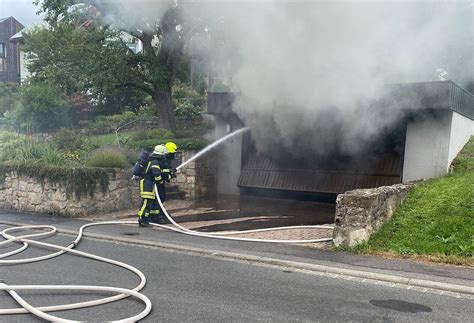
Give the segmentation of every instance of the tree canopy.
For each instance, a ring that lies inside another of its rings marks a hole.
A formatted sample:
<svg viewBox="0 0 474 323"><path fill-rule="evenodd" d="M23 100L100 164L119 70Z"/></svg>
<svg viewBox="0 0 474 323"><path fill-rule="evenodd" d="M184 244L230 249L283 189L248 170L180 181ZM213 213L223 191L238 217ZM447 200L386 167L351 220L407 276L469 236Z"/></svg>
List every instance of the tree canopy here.
<svg viewBox="0 0 474 323"><path fill-rule="evenodd" d="M145 16L140 21L132 22L125 19L111 19L110 17L120 17L116 7L112 1L78 0L38 0L37 3L45 14L45 19L49 24L48 28L38 28L26 33L24 37L26 50L31 60L30 70L36 80L48 80L58 84L66 93L71 94L79 91L91 96L99 105L120 104L131 98L150 96L155 107L162 127L171 130L175 129L174 113L171 102L171 89L183 55L186 41L191 33L196 31L184 22L181 7L171 0L164 8L161 16ZM141 51L135 52L130 42L139 40L142 47Z"/></svg>

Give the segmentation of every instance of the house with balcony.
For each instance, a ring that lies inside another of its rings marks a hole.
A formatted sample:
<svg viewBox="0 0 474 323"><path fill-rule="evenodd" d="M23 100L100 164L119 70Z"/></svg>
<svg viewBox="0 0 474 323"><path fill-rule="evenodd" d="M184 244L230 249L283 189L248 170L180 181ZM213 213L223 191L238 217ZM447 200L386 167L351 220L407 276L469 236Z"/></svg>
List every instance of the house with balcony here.
<svg viewBox="0 0 474 323"><path fill-rule="evenodd" d="M20 22L13 17L9 17L5 18L0 18L0 83L16 83L20 81L21 74L20 71L20 54L18 44L19 43L10 41L11 37L21 31L25 27Z"/></svg>

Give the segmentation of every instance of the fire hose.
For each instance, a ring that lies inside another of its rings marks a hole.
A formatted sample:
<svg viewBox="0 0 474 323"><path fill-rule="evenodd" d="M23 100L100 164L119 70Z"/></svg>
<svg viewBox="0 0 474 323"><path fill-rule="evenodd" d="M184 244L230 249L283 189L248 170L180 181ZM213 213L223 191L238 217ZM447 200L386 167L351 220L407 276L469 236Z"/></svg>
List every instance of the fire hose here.
<svg viewBox="0 0 474 323"><path fill-rule="evenodd" d="M9 314L21 314L29 312L41 318L50 321L75 322L45 313L52 311L59 311L82 308L104 304L119 300L129 296L136 297L145 303L145 308L139 313L131 317L114 322L127 322L140 320L148 315L152 307L151 301L144 295L139 292L146 284L145 275L138 269L130 265L118 261L73 249L79 242L83 236L83 232L86 227L97 225L118 224L134 224L136 221L110 221L112 222L92 223L81 226L77 237L72 243L65 247L29 239L35 237L45 237L54 234L57 230L54 226L46 225L13 227L5 229L0 233L6 240L0 242L0 247L11 243L18 242L22 244L21 248L2 254L0 254L0 265L9 265L30 263L53 258L67 252L72 254L107 263L121 267L130 271L139 277L140 281L139 285L132 289L119 288L106 286L62 285L8 285L5 281L0 281L0 290L6 290L22 308L18 308L0 309L0 315ZM28 303L15 291L20 290L57 290L80 291L103 291L119 294L114 296L83 302L51 306L36 307ZM58 251L47 255L31 258L8 260L1 259L17 254L26 249L29 244ZM20 236L16 236L9 234L13 231L28 230L30 229L49 229L50 231Z"/></svg>
<svg viewBox="0 0 474 323"><path fill-rule="evenodd" d="M120 300L130 296L138 298L145 304L145 308L138 314L115 322L127 322L140 320L150 313L152 305L148 297L140 293L146 283L145 275L137 268L119 261L74 249L82 239L84 230L88 227L100 225L127 224L136 224L136 221L107 221L86 224L80 227L77 238L66 247L34 240L29 238L47 237L55 234L57 230L54 226L46 225L11 227L0 232L5 240L0 242L0 247L14 243L22 244L18 249L0 254L0 265L10 265L30 263L50 259L66 253L70 253L79 256L111 264L129 270L140 278L140 283L132 289L105 286L71 285L9 285L5 282L0 280L0 290L6 291L22 308L15 308L0 309L0 315L31 313L43 319L50 321L75 322L45 313L47 312L77 309L100 305ZM332 229L332 226L326 225L292 226L239 231L206 233L188 229L176 223L166 210L155 186L156 197L164 214L174 227L152 223L152 225L179 233L201 237L228 240L275 243L310 243L328 241L333 240L329 238L304 240L276 240L236 237L231 235L269 231L310 228L317 228ZM59 305L35 307L22 298L16 291L23 290L57 290L80 291L96 291L118 293L116 295L88 301ZM52 254L30 258L7 260L2 259L18 254L27 249L28 245L32 245L54 250ZM220 139L177 167L177 171L193 160L201 156L208 151L229 138L248 129L242 128ZM30 230L46 229L50 231L16 236L11 234L15 231Z"/></svg>

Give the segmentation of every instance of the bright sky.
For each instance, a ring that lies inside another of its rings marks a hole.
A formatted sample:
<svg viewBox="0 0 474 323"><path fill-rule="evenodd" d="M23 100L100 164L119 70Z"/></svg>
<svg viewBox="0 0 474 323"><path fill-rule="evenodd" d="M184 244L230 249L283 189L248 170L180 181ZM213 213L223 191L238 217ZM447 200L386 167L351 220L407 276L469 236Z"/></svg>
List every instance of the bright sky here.
<svg viewBox="0 0 474 323"><path fill-rule="evenodd" d="M33 0L0 0L0 19L12 16L25 26L29 26L33 24L41 21L40 17L36 15L38 8L33 4Z"/></svg>

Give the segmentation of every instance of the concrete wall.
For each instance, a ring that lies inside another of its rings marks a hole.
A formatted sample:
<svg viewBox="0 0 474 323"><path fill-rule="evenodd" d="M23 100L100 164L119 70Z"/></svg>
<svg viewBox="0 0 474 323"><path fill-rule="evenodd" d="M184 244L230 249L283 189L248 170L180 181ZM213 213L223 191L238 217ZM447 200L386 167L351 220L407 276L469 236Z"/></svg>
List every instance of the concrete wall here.
<svg viewBox="0 0 474 323"><path fill-rule="evenodd" d="M403 183L415 180L426 179L443 175L447 172L449 165L448 160L449 148L449 144L451 129L452 111L442 110L435 113L420 115L407 124L403 172Z"/></svg>
<svg viewBox="0 0 474 323"><path fill-rule="evenodd" d="M242 148L242 136L238 135L228 140L225 143L221 144L217 151L217 194L239 195L240 191L237 185L241 170ZM228 123L223 119L216 115L216 138L221 138L229 133L238 129L229 124L230 127L229 132L227 127Z"/></svg>
<svg viewBox="0 0 474 323"><path fill-rule="evenodd" d="M448 171L453 160L474 132L474 121L457 113L450 110L438 110L438 111L419 115L413 120L408 123L407 128L403 172L403 182L405 183L416 180L427 179L445 175Z"/></svg>
<svg viewBox="0 0 474 323"><path fill-rule="evenodd" d="M460 151L469 140L472 135L474 135L474 121L456 112L453 112L451 130L449 147L448 160L448 164L449 166Z"/></svg>

